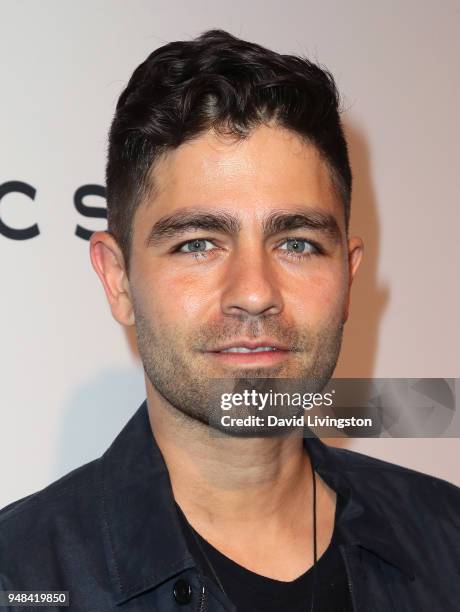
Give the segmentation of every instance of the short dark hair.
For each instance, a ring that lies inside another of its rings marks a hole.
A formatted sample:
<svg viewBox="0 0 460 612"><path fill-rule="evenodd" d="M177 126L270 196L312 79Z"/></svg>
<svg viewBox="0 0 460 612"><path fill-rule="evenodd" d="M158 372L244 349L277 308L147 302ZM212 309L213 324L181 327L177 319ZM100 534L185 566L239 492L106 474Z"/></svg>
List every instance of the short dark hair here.
<svg viewBox="0 0 460 612"><path fill-rule="evenodd" d="M329 71L303 57L280 54L257 44L242 40L220 29L212 29L192 40L171 42L155 50L137 67L119 98L109 136L108 160L106 170L108 230L116 239L129 266L133 219L137 206L155 186L151 184L151 169L160 156L209 130L243 139L257 126L270 123L291 130L307 142L313 144L329 167L332 182L343 203L347 231L349 223L352 178L346 142L340 120L339 95L333 77Z"/></svg>

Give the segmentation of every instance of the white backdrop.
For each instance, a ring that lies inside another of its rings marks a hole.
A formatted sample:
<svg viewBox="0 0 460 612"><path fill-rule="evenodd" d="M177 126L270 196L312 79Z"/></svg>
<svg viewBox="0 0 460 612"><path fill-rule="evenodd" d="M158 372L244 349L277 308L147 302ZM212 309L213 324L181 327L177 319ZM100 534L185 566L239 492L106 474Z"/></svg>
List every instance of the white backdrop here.
<svg viewBox="0 0 460 612"><path fill-rule="evenodd" d="M0 217L9 227L20 228L38 223L40 235L28 240L13 240L0 234L1 298L0 426L1 506L41 488L73 468L100 455L145 397L142 371L122 329L112 319L100 285L89 263L88 242L74 235L77 223L91 230L103 229L105 220L84 217L74 208L74 191L86 184L103 185L107 132L119 94L136 66L155 48L171 40L191 38L209 28L218 27L286 53L305 54L331 69L344 96L355 181L352 229L365 238L365 259L357 281L341 359L335 376L416 377L460 377L458 314L460 310L458 235L460 224L459 124L460 92L460 3L456 0L399 0L369 3L365 0L217 1L90 0L75 2L59 0L1 0L0 184L21 180L37 190L34 201L21 194L6 195L0 203ZM458 439L422 440L349 440L347 447L446 478L460 485ZM100 196L87 197L86 205L105 205Z"/></svg>

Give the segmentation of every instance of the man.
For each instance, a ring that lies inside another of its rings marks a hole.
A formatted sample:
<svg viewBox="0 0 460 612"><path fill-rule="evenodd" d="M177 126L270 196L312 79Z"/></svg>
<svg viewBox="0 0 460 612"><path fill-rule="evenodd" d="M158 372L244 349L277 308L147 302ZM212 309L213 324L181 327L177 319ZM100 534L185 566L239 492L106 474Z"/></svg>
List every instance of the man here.
<svg viewBox="0 0 460 612"><path fill-rule="evenodd" d="M331 75L305 59L281 55L214 29L191 41L171 43L155 51L136 70L118 102L110 133L107 172L108 232L96 232L91 239L91 260L106 292L113 316L123 326L135 328L145 373L147 399L105 454L37 493L6 507L0 515L0 586L6 590L68 590L72 611L146 610L240 611L451 611L460 609L460 590L456 576L460 562L460 497L458 488L442 480L355 453L326 446L318 438L295 435L258 435L257 429L219 428L211 417L213 387L219 380L308 379L321 389L334 371L348 314L351 285L362 257L362 240L348 235L352 176L338 111L338 95Z"/></svg>

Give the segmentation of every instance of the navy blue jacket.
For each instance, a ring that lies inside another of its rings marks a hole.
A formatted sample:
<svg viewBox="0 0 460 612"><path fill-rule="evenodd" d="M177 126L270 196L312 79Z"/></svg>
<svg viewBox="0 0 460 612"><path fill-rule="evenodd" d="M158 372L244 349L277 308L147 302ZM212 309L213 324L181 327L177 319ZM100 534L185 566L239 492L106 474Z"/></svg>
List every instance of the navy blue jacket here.
<svg viewBox="0 0 460 612"><path fill-rule="evenodd" d="M64 590L70 592L70 610L77 612L153 612L219 612L236 610L219 589L202 575L188 549L179 525L167 469L152 434L145 401L102 457L78 468L40 491L9 505L0 512L0 590ZM458 612L460 608L460 489L440 479L347 450L329 447L316 438L305 438L305 445L317 472L345 501L337 522L355 612Z"/></svg>

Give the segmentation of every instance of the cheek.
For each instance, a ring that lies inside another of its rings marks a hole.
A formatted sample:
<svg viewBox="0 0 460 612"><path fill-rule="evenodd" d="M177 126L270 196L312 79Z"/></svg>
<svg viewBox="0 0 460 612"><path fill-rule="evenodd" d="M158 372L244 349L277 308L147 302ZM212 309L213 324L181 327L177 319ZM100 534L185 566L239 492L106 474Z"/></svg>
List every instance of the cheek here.
<svg viewBox="0 0 460 612"><path fill-rule="evenodd" d="M316 320L329 319L342 312L345 303L346 289L346 278L341 274L325 274L317 273L309 276L300 283L296 283L295 287L291 286L289 302L293 304L294 313L299 311L307 319L311 321Z"/></svg>
<svg viewBox="0 0 460 612"><path fill-rule="evenodd" d="M151 291L143 291L143 302L151 316L167 325L170 324L178 328L182 327L182 323L191 319L198 322L201 318L200 314L208 303L210 294L209 289L205 282L196 279L191 279L189 275L165 275L159 274L150 274L150 282L144 282L144 287L152 287Z"/></svg>

